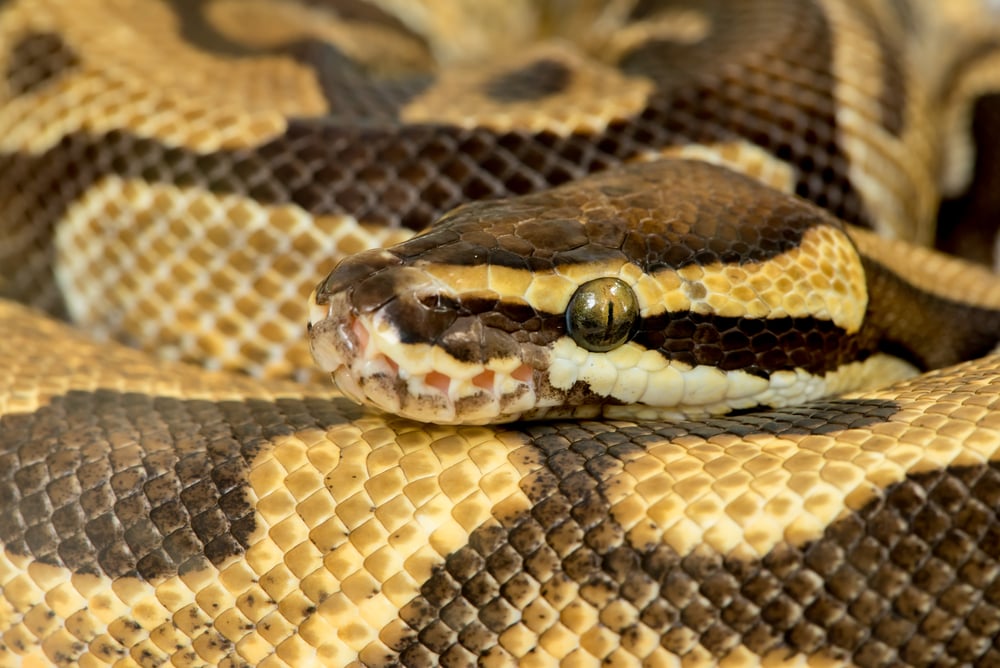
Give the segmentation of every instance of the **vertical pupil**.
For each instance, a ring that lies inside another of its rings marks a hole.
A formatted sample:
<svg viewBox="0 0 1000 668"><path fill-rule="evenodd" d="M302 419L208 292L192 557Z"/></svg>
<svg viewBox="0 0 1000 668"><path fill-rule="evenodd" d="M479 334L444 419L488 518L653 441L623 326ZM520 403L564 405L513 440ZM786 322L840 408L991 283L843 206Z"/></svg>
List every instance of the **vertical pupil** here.
<svg viewBox="0 0 1000 668"><path fill-rule="evenodd" d="M618 278L597 278L581 285L571 298L566 311L566 323L567 331L579 346L594 352L605 352L617 347L630 339L639 316L639 308L635 294L629 286Z"/></svg>

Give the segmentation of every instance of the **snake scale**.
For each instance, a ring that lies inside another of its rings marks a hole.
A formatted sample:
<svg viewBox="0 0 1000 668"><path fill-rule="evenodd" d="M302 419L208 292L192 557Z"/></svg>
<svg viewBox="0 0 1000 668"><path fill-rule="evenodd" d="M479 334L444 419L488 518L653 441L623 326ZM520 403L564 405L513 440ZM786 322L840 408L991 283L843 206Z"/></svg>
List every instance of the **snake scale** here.
<svg viewBox="0 0 1000 668"><path fill-rule="evenodd" d="M1000 666L1000 415L1000 284L988 270L1000 207L1000 8L986 0L607 0L461 0L0 0L0 297L0 446L0 666L568 665ZM833 378L852 363L868 369L863 389L785 402L777 379ZM668 387L665 354L684 376L696 414L644 413ZM494 424L532 412L535 401L550 401L548 420ZM309 339L317 358L348 396L311 368ZM463 285L458 297L424 290L450 281ZM424 422L356 404L360 397ZM405 241L443 215L427 235ZM403 364L435 363L419 374Z"/></svg>

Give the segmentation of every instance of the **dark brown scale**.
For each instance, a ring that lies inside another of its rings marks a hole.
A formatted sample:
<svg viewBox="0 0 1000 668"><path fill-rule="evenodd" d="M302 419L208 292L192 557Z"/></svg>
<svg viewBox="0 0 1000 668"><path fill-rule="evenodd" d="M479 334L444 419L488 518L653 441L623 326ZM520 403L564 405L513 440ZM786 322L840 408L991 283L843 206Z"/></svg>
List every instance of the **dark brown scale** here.
<svg viewBox="0 0 1000 668"><path fill-rule="evenodd" d="M16 44L12 46L7 65L6 82L11 94L15 96L33 93L57 80L65 73L79 65L79 57L63 40L57 33L28 33Z"/></svg>
<svg viewBox="0 0 1000 668"><path fill-rule="evenodd" d="M650 140L653 145L675 132L688 142L708 144L745 138L799 168L795 192L825 207L846 221L863 223L867 219L860 199L849 183L847 159L837 141L831 29L817 3L779 0L750 3L651 0L638 4L633 18L651 18L661 11L682 7L706 13L713 21L710 37L690 45L654 40L643 43L624 56L620 64L626 72L652 75L662 86L636 123L622 124L620 134L609 131L609 141L627 142L635 136ZM730 64L724 71L717 69L722 61ZM812 134L816 141L802 140Z"/></svg>
<svg viewBox="0 0 1000 668"><path fill-rule="evenodd" d="M802 234L814 226L831 222L814 208L731 171L696 162L666 161L630 167L538 194L512 200L468 204L446 217L429 231L390 250L402 259L444 265L478 265L489 259L490 264L543 271L554 266L631 260L648 272L667 267L678 269L690 264L762 262L798 246Z"/></svg>
<svg viewBox="0 0 1000 668"><path fill-rule="evenodd" d="M1000 222L1000 150L995 149L1000 145L1000 93L991 93L983 96L975 101L972 110L972 132L974 144L977 148L973 177L966 191L942 203L937 228L937 245L944 251L962 256L987 265L992 265L994 242Z"/></svg>
<svg viewBox="0 0 1000 668"><path fill-rule="evenodd" d="M553 341L563 326L564 314L539 313L527 305L472 297L456 301L442 297L420 299L402 289L393 300L385 306L385 312L394 322L407 323L399 328L403 343L430 343L443 349L462 362L483 363L493 358L519 356L522 344L544 345Z"/></svg>
<svg viewBox="0 0 1000 668"><path fill-rule="evenodd" d="M558 94L565 90L571 82L573 72L565 65L555 60L540 60L523 69L506 73L485 84L484 89L488 96L500 102L510 103L537 100L543 100L547 97Z"/></svg>

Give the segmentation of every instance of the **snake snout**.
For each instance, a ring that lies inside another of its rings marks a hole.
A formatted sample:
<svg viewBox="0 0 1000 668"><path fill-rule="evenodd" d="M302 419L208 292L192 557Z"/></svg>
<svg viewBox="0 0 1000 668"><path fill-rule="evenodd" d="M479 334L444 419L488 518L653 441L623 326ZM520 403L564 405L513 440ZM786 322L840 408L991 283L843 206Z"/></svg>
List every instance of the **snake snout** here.
<svg viewBox="0 0 1000 668"><path fill-rule="evenodd" d="M309 340L316 363L332 376L339 389L354 400L415 419L438 422L493 422L513 419L535 405L538 362L537 345L518 339L520 327L497 303L497 297L481 291L460 294L443 279L418 266L398 262L391 254L375 251L338 267L315 291L310 306Z"/></svg>

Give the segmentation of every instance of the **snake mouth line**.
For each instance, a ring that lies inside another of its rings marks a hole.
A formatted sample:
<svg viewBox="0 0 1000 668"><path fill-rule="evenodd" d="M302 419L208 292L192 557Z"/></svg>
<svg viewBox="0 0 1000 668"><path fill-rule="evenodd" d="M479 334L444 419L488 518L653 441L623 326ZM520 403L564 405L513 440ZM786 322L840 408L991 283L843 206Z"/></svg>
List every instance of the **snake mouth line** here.
<svg viewBox="0 0 1000 668"><path fill-rule="evenodd" d="M372 317L313 303L310 324L311 349L318 366L329 373L340 391L358 404L371 404L382 410L416 420L440 423L483 424L514 420L537 407L536 370L530 365L515 359L492 361L484 365L459 362L433 346L401 343L390 328L378 327Z"/></svg>

